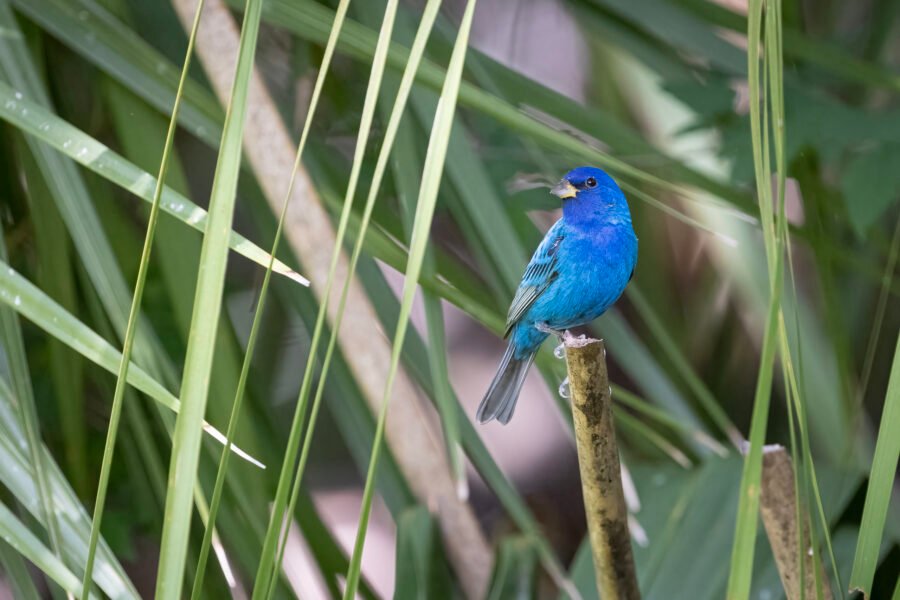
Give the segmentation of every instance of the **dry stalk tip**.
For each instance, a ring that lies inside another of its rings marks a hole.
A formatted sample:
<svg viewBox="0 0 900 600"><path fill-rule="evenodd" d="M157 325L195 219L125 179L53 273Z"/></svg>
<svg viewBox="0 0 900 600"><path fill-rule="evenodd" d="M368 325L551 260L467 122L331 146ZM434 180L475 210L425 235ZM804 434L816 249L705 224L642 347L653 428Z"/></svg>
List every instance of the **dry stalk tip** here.
<svg viewBox="0 0 900 600"><path fill-rule="evenodd" d="M797 518L794 474L791 458L783 446L768 446L764 447L760 501L760 512L782 583L788 600L798 600L802 597L800 584L802 580L806 598L819 598L816 589L816 573L820 576L823 600L832 600L832 594L821 565L816 565L815 559L810 550L810 533L806 513L802 513L802 529L798 527ZM802 546L798 546L799 531L802 531ZM799 558L802 553L803 558L802 569Z"/></svg>

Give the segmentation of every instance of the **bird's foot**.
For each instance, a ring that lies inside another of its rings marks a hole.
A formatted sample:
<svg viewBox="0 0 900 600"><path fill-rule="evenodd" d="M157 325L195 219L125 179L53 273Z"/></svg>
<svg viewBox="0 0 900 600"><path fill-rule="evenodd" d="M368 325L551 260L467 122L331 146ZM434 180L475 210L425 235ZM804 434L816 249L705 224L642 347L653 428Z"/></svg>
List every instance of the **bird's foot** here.
<svg viewBox="0 0 900 600"><path fill-rule="evenodd" d="M568 329L562 332L552 331L557 335L559 343L557 347L554 350L554 356L558 359L564 359L565 355L566 347L572 345L583 345L587 339L584 334L576 335L572 334Z"/></svg>
<svg viewBox="0 0 900 600"><path fill-rule="evenodd" d="M545 322L536 322L534 325L535 329L543 333L555 335L561 343L564 341L564 335L568 332L557 330L551 327Z"/></svg>

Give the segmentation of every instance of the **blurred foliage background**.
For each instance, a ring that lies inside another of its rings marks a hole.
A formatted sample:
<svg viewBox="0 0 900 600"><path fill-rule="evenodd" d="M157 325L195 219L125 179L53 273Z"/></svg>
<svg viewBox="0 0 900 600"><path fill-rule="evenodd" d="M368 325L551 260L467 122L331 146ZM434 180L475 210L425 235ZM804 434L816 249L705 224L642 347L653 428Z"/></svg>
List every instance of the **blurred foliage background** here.
<svg viewBox="0 0 900 600"><path fill-rule="evenodd" d="M566 368L546 347L509 427L474 425L473 413L500 357L502 322L525 263L559 209L545 187L576 164L606 167L624 186L640 241L640 265L624 298L593 327L607 342L641 589L646 598L722 598L729 575L742 463L737 447L749 433L770 297L751 140L746 4L740 0L479 0L417 302L402 350L363 563L362 597L437 598L472 596L472 580L492 598L596 597L567 404L556 392ZM3 237L0 480L0 567L12 598L45 597L76 589L82 573L123 333L139 262L152 194L188 38L183 15L160 0L0 0L0 135ZM879 427L896 437L900 423L882 422L900 322L896 261L900 232L900 1L785 0L781 6L787 219L791 260L782 306L798 390L776 365L765 442L787 445L798 464L798 497L835 597L845 597L869 488L893 491L893 474L868 485ZM312 289L275 273L250 370L236 444L269 467L231 461L218 520L214 556L197 596L244 598L252 587L315 324L363 114L386 2L351 2L303 153L301 189L289 211L278 259L312 281ZM445 1L438 14L366 233L343 328L330 369L281 571L274 596L328 597L341 594L378 418L373 411L398 317L416 200L438 99L466 3ZM158 402L177 396L187 349L205 215L228 101L218 94L212 69L232 69L236 47L212 47L227 19L204 20L183 100L132 360L144 378L126 391L94 581L110 598L152 596L161 541L174 414ZM251 123L245 135L233 228L246 239L229 258L205 417L225 432L284 191L264 167L292 157L259 154L270 133ZM255 61L283 130L299 140L338 3L325 0L264 0ZM377 105L344 242L347 257L360 234L363 205L425 1L400 1ZM871 598L895 597L900 560L900 509L895 491L878 535ZM764 534L756 541L751 597L763 600L785 596ZM212 494L221 447L207 438L200 457L198 497ZM193 580L204 526L195 518L188 542L187 588ZM240 26L244 3L228 0L232 26ZM809 455L792 434L807 426Z"/></svg>

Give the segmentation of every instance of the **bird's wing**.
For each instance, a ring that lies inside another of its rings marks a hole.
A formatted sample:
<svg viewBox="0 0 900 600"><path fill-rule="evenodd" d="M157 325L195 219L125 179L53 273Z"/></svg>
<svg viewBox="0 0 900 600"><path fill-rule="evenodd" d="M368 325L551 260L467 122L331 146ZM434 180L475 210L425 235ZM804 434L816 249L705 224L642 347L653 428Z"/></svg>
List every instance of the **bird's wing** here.
<svg viewBox="0 0 900 600"><path fill-rule="evenodd" d="M508 336L513 327L522 317L539 297L558 276L558 260L557 251L565 236L561 219L550 229L534 254L527 267L508 312L504 337Z"/></svg>

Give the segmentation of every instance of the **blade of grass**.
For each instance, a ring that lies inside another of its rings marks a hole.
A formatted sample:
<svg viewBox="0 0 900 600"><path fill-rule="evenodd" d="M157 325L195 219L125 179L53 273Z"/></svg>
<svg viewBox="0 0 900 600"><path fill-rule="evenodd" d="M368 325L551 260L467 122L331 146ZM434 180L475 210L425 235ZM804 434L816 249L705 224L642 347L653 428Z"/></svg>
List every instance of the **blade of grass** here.
<svg viewBox="0 0 900 600"><path fill-rule="evenodd" d="M27 444L22 427L14 413L15 400L12 392L7 386L4 380L0 378L0 458L0 480L22 507L40 522L43 514L37 492L34 470L27 457ZM52 493L59 511L59 520L64 550L73 564L80 564L86 554L87 543L90 527L89 516L47 449L43 446L42 451L46 467L51 481ZM95 582L112 598L121 599L138 598L138 594L125 572L105 543L101 540L99 559L104 568L97 570Z"/></svg>
<svg viewBox="0 0 900 600"><path fill-rule="evenodd" d="M301 429L305 414L319 340L325 321L327 302L330 296L332 283L336 272L339 254L343 240L343 231L340 224L335 239L335 244L322 298L311 338L306 366L297 401L273 504L254 583L253 598L263 597L274 584L276 570L275 559L281 538L282 528L289 529L284 522L295 458L299 447ZM349 0L342 0L337 8L313 93L296 154L287 193L291 194L297 172L326 76L330 70L330 65L337 39L345 18ZM283 202L283 208L276 231L276 245L283 227L284 218L289 196ZM250 357L249 345L246 360ZM345 226L345 218L340 222ZM261 309L257 306L257 315ZM344 212L349 212L348 205Z"/></svg>
<svg viewBox="0 0 900 600"><path fill-rule="evenodd" d="M61 341L87 359L115 375L118 371L121 354L103 338L61 307L35 286L26 280L6 263L0 260L0 302L12 307L17 312L57 339ZM181 402L142 368L132 364L128 371L128 379L130 384L173 412L180 412ZM225 444L225 435L204 421L203 430L220 443ZM232 445L232 451L249 462L264 469L261 463L237 447Z"/></svg>
<svg viewBox="0 0 900 600"><path fill-rule="evenodd" d="M392 385L398 366L424 256L435 207L456 107L462 73L476 1L470 0L467 4L447 72L429 140L410 248L410 256L407 267L400 313L394 338L390 369L388 373L370 464L367 474L358 529L344 596L345 600L352 599L355 595L359 580L363 547L365 542L374 486L374 476L378 462Z"/></svg>
<svg viewBox="0 0 900 600"><path fill-rule="evenodd" d="M460 437L459 413L448 370L449 359L446 348L446 339L441 296L423 287L423 298L427 331L428 349L423 351L427 356L433 392L431 396L439 413L445 448L452 475L455 479L458 498L468 497L468 483L465 461L465 456ZM404 239L411 235L415 211L413 203L417 190L415 174L419 172L421 161L417 151L411 123L399 120L394 130L388 129L394 141L390 156L394 182L402 209L402 219L404 227ZM423 276L429 278L436 277L437 269L433 244L428 246L423 265ZM425 12L410 52L411 61L420 59L417 49L425 20ZM400 82L400 93L407 93L404 80ZM404 348L404 354L408 353L410 349ZM410 72L408 67L404 75ZM390 299L395 300L392 293Z"/></svg>
<svg viewBox="0 0 900 600"><path fill-rule="evenodd" d="M630 285L627 290L628 298L639 314L642 320L654 333L654 338L662 346L665 353L701 404L709 417L726 437L735 447L739 447L741 439L740 433L704 383L686 360L662 322L638 287L634 285Z"/></svg>
<svg viewBox="0 0 900 600"><path fill-rule="evenodd" d="M160 208L160 202L168 168L170 152L173 144L184 86L189 70L194 43L202 12L203 0L199 0L192 30L190 34L181 76L176 94L157 179L138 273L128 320L125 332L122 353L112 404L96 497L90 538L84 576L82 582L83 589L89 589L93 576L94 560L104 512L108 485L126 386L132 351L140 310ZM227 442L223 456L230 455L231 443Z"/></svg>
<svg viewBox="0 0 900 600"><path fill-rule="evenodd" d="M165 469L162 456L157 455L144 439L153 429L147 430L134 436L154 481L158 483L158 495L164 508L165 502L166 484ZM89 287L85 287L88 312L97 329L97 333L107 339L114 339L112 328L104 314L99 300ZM158 403L153 403L155 422L153 423L165 439L171 440L175 427L175 415L165 409ZM206 501L198 480L194 490L194 501L201 519L205 524L207 516ZM250 537L242 521L235 521L231 530L239 539L244 540ZM114 388L106 379L97 383L102 391L111 396ZM125 407L134 406L133 392L125 398ZM219 453L207 446L210 457L217 457ZM222 555L217 555L223 564L223 571L227 568L227 562ZM216 431L213 435L224 444L224 437ZM253 513L243 508L245 515ZM239 505L241 501L240 495L236 494ZM201 462L201 468L209 465ZM98 576L103 572L98 571L94 574ZM205 425L207 431L212 429ZM133 365L129 372L135 369ZM260 463L254 463L261 467Z"/></svg>
<svg viewBox="0 0 900 600"><path fill-rule="evenodd" d="M25 433L25 442L35 477L35 488L42 512L41 519L46 529L54 555L65 565L58 517L42 455L42 445L39 423L21 328L15 311L9 305L0 307L0 346L3 350L3 370L9 374L16 401L12 404L17 408L19 422ZM5 241L0 230L0 260L7 260Z"/></svg>
<svg viewBox="0 0 900 600"><path fill-rule="evenodd" d="M36 536L20 521L14 515L4 504L0 503L0 535L20 554L31 562L58 584L71 596L81 598L82 590L78 579L58 557L55 553L46 548Z"/></svg>
<svg viewBox="0 0 900 600"><path fill-rule="evenodd" d="M464 499L468 497L468 484L464 454L460 440L459 419L454 402L454 397L448 371L448 357L442 305L440 298L431 292L422 291L425 310L429 349L427 354L435 387L434 399L440 418L447 456L453 476L456 482L458 496Z"/></svg>
<svg viewBox="0 0 900 600"><path fill-rule="evenodd" d="M900 216L898 216L882 278L881 288L878 299L867 344L862 372L856 396L856 408L854 418L857 422L862 412L861 406L866 393L883 324L891 280L896 269L900 246ZM854 429L859 426L855 424Z"/></svg>
<svg viewBox="0 0 900 600"><path fill-rule="evenodd" d="M155 260L170 303L178 341L184 344L189 333L193 297L182 290L192 288L196 279L202 239L167 215L161 215L156 234ZM156 169L160 163L167 129L169 122L131 92L110 79L103 91L114 118L116 133L125 154L143 168ZM220 531L242 570L254 570L258 556L247 541L262 538L268 513L263 471L249 473L240 468L238 476L232 467L226 487L235 504L231 510L242 517ZM242 350L227 319L223 318L220 323L216 344L207 416L209 422L226 423L232 407L225 400L234 397L239 377ZM261 433L262 420L260 414L245 409L239 437L231 440L255 456L270 458L265 440L270 439ZM173 148L166 184L182 193L189 188L178 152ZM215 477L214 470L221 457L216 447L201 464L201 469L211 478ZM253 205L261 200L241 187L239 181L239 196L248 204ZM152 308L158 315L162 304L154 302ZM164 476L160 497L164 497L165 480Z"/></svg>
<svg viewBox="0 0 900 600"><path fill-rule="evenodd" d="M11 589L14 598L25 600L42 600L40 596L22 557L14 548L3 540L0 544L0 563L7 582Z"/></svg>
<svg viewBox="0 0 900 600"><path fill-rule="evenodd" d="M196 235L167 214L161 214L155 238L154 257L171 306L172 318L180 340L185 344L190 328L193 298L182 291L192 288L196 280L203 237ZM112 115L117 136L125 154L143 168L156 169L161 162L169 122L136 96L110 79L104 91ZM220 326L211 392L214 398L230 397L234 392L237 383L241 352L240 347L227 320L223 319ZM181 193L188 191L188 181L177 147L172 149L166 184ZM210 416L221 422L226 422L227 414L218 403L210 403ZM249 449L260 450L253 436L244 436ZM145 205L142 212L141 216L148 217L150 205ZM159 304L152 307L158 311Z"/></svg>
<svg viewBox="0 0 900 600"><path fill-rule="evenodd" d="M543 565L560 588L568 591L573 599L577 595L550 543L521 496L497 465L451 388L453 406L456 413L456 420L460 425L461 443L473 465L481 477L494 492L516 526L533 540L539 551ZM386 331L396 325L400 308L398 299L381 272L374 264L370 263L367 268L365 259L360 265L359 272L369 294L376 302L379 320ZM435 391L427 356L429 350L414 327L408 330L402 353L404 367L428 396L435 402ZM502 332L503 318L498 316L494 325L487 325L495 331ZM381 481L384 476L379 472L375 481ZM382 458L380 469L385 464Z"/></svg>
<svg viewBox="0 0 900 600"><path fill-rule="evenodd" d="M210 224L203 244L182 386L183 407L176 420L170 469L156 593L156 598L175 598L181 595L192 510L192 496L198 466L202 426L223 293L229 236L241 159L241 146L247 107L248 83L252 72L262 4L261 0L248 0L243 23L233 86L210 198Z"/></svg>
<svg viewBox="0 0 900 600"><path fill-rule="evenodd" d="M760 42L762 30L763 0L755 0L750 3L748 21L748 76L750 95L751 132L757 193L769 276L770 297L751 423L749 445L743 466L727 590L728 600L743 600L749 597L752 578L754 553L758 526L759 491L762 467L762 452L765 438L771 395L776 345L782 340L778 326L781 315L781 302L784 267L784 247L787 228L784 214L783 159L783 122L774 124L777 167L779 179L777 213L773 215L773 205L769 149L768 90L765 77L760 77ZM766 5L769 16L765 33L768 42L778 33L771 26L780 20L780 6L777 1ZM782 61L781 54L766 52L763 56L763 74L769 74L766 70L767 61ZM774 76L773 104L779 105L781 80Z"/></svg>
<svg viewBox="0 0 900 600"><path fill-rule="evenodd" d="M728 449L704 431L690 427L674 416L619 386L613 384L612 388L614 401L630 408L645 417L674 430L680 432L687 438L691 439L704 446L720 457L728 456Z"/></svg>
<svg viewBox="0 0 900 600"><path fill-rule="evenodd" d="M614 415L617 427L621 428L622 433L629 433L636 437L641 437L655 447L664 455L683 468L688 469L693 465L690 458L664 436L657 431L626 411L614 407Z"/></svg>
<svg viewBox="0 0 900 600"><path fill-rule="evenodd" d="M179 84L181 71L145 41L132 29L122 23L106 9L91 0L10 0L16 9L92 63L101 63L110 75L138 93L159 111L169 114ZM185 103L179 119L192 133L214 147L220 142L223 113L214 97L196 81L189 79L184 84Z"/></svg>
<svg viewBox="0 0 900 600"><path fill-rule="evenodd" d="M812 511L809 505L809 496L811 492L816 501L816 506L838 589L843 590L841 582L839 564L836 560L830 530L830 525L826 515L811 450L805 404L794 369L792 360L782 360L787 384L788 414L791 433L792 455L797 457L795 475L797 494L797 518L799 523L803 515L811 515ZM810 525L810 545L817 570L821 571L820 566L822 562L817 540L816 529L813 521ZM782 315L779 326L782 331L782 355L788 355L786 326ZM791 406L796 416L797 429L800 433L800 444L798 448L794 438ZM801 555L807 551L802 538L798 538L798 551ZM817 589L821 588L820 573L815 573ZM804 558L800 555L801 581ZM791 268L791 280L793 285L795 279Z"/></svg>
<svg viewBox="0 0 900 600"><path fill-rule="evenodd" d="M840 571L835 555L829 523L826 516L811 449L805 400L798 381L803 379L803 356L801 342L799 303L790 232L785 213L785 188L787 172L787 156L785 148L785 112L783 59L784 51L782 11L782 0L774 0L766 12L766 55L772 59L768 61L768 72L772 95L771 101L776 165L777 202L779 234L784 244L794 300L791 304L794 310L796 361L793 355L783 307L779 319L779 331L781 359L787 382L788 412L792 411L789 403L793 400L797 424L800 434L800 452L794 451L797 467L795 475L798 520L812 513L809 500L810 493L815 500L821 522L822 532L837 584L837 589L842 590ZM814 569L814 578L817 598L822 599L827 581L823 582L821 576L824 570L814 521L809 527ZM800 580L807 550L801 533L797 541L798 560L801 567ZM792 447L796 447L792 429Z"/></svg>
<svg viewBox="0 0 900 600"><path fill-rule="evenodd" d="M33 224L38 264L38 285L70 312L75 312L77 304L77 292L71 266L71 244L63 222L39 173L36 165L21 136L17 136L17 153L22 165L24 178L27 183L31 220ZM57 402L57 412L63 432L65 463L74 488L80 497L87 498L89 481L86 439L87 427L84 412L83 364L78 355L54 339L49 346L49 369Z"/></svg>
<svg viewBox="0 0 900 600"><path fill-rule="evenodd" d="M900 337L898 337L890 378L884 404L869 480L849 585L850 591L859 590L867 597L871 594L873 578L878 562L879 551L884 533L886 519L900 454L900 436L897 432L900 427Z"/></svg>
<svg viewBox="0 0 900 600"><path fill-rule="evenodd" d="M59 525L41 452L42 446L40 434L40 427L20 323L14 310L9 307L1 307L0 312L0 338L4 350L3 359L6 364L5 371L9 373L12 386L18 400L15 404L18 410L20 422L24 430L31 460L36 478L36 488L44 515L43 523L46 529L51 549L65 566L65 560L62 554ZM11 10L6 2L0 0L0 23L14 20ZM5 238L0 230L0 261L8 261Z"/></svg>
<svg viewBox="0 0 900 600"><path fill-rule="evenodd" d="M119 155L100 142L84 133L37 103L29 100L7 83L0 82L0 117L34 138L43 142L104 178L152 204L157 184L156 178ZM182 195L164 186L160 200L160 208L183 223L201 232L206 232L209 220L207 212ZM268 255L260 248L239 234L231 232L228 244L234 251L263 266L268 265ZM280 261L276 262L273 270L305 285L308 281Z"/></svg>
<svg viewBox="0 0 900 600"><path fill-rule="evenodd" d="M287 212L293 193L296 177L327 74L348 2L339 7L319 70L295 156L290 179L279 217L270 254L274 260L282 235ZM277 549L278 538L284 519L284 499L279 507L279 491L283 497L291 470L287 467L292 464L295 451L286 453L279 480L275 503L270 517L253 593L255 597L257 587L263 584L259 589L273 588L280 559L271 565L267 565ZM227 435L230 440L238 425L240 408L267 297L271 270L271 263L266 272L259 294L229 423ZM228 467L227 455L223 455L220 463L213 494L211 514L214 523ZM209 545L211 528L208 527L202 543L197 575L191 598L199 598ZM302 397L303 386L301 383L301 398L298 402L288 444L289 451L299 431L299 422L305 414L305 403ZM317 340L314 332L304 379L312 376ZM343 240L337 239L335 253L339 252ZM317 319L317 331L321 331L324 320ZM333 275L332 271L326 284L327 290ZM322 302L321 313L323 317L326 302ZM331 291L325 291L323 298L327 299ZM348 191L348 206L353 195ZM323 378L328 365L322 368ZM293 515L293 505L287 514ZM285 537L290 527L285 527Z"/></svg>
<svg viewBox="0 0 900 600"><path fill-rule="evenodd" d="M441 548L438 528L427 508L421 505L417 505L404 511L397 520L395 590L395 600L422 600L426 599L443 600L452 598L454 587L444 564L440 560Z"/></svg>
<svg viewBox="0 0 900 600"><path fill-rule="evenodd" d="M359 234L354 245L323 361L319 384L313 403L296 472L287 514L293 514L293 509L308 459L319 409L324 391L324 383L337 342L337 335L345 310L351 282L355 274L362 248L362 244L388 163L389 157L411 88L414 75L417 69L440 4L440 0L431 0L424 9L416 41L394 103L376 164L359 227ZM395 0L390 0L386 5L377 49L374 58L361 121L350 179L342 213L342 223L346 226L356 189L359 171L365 155L365 147L380 91L386 57L392 35L398 4ZM283 556L283 542L275 560L275 569L279 569ZM335 253L342 241L344 232L340 232L335 245Z"/></svg>
<svg viewBox="0 0 900 600"><path fill-rule="evenodd" d="M79 256L117 333L124 332L130 298L127 285L88 189L73 163L33 137L25 136L28 146L63 219ZM16 21L8 7L7 1L3 0L0 16L0 24L7 32L0 40L0 79L7 81L14 90L2 105L5 111L16 109L23 116L28 116L31 112L17 102L27 98L34 104L47 108L51 107L50 98ZM147 325L142 323L143 335L138 336L137 357L149 370L174 378L174 369L168 368L157 338ZM83 148L79 151L89 155L89 148Z"/></svg>
<svg viewBox="0 0 900 600"><path fill-rule="evenodd" d="M801 32L794 29L784 29L784 46L786 54L791 57L804 60L838 75L849 81L869 86L878 86L900 91L900 79L893 73L870 62L859 60L840 47L813 39ZM734 31L743 32L747 30L747 19L736 12L708 0L677 0L683 5L711 23Z"/></svg>
<svg viewBox="0 0 900 600"><path fill-rule="evenodd" d="M836 561L829 524L826 517L811 450L805 402L798 380L802 379L803 362L797 289L789 227L785 215L785 188L787 172L785 141L785 112L783 59L784 50L781 0L774 0L766 12L766 51L770 85L776 169L777 208L779 220L779 234L785 241L786 256L794 300L791 304L794 311L796 350L796 368L783 308L779 317L779 330L781 361L785 376L792 450L796 465L794 472L797 522L801 524L812 512L809 500L810 493L815 498L825 541L837 583L837 589L842 590L840 570ZM809 527L814 581L818 599L822 598L824 593L821 575L824 571L814 520ZM798 532L797 546L800 580L804 581L803 571L806 561L806 544L801 528ZM800 434L800 452L797 451L791 408L792 401ZM801 596L806 592L802 587Z"/></svg>
<svg viewBox="0 0 900 600"><path fill-rule="evenodd" d="M634 167L592 147L567 131L557 130L540 121L506 101L463 81L460 87L459 102L493 118L514 130L573 157L602 166L617 174L627 176L678 193L678 186L646 171ZM330 9L313 2L289 2L285 0L273 0L266 5L265 18L274 25L286 28L303 37L318 41L324 40L325 24L330 22ZM370 61L375 44L375 33L358 23L349 22L337 48L353 57ZM417 75L418 81L434 90L441 90L446 71L431 61L424 60ZM746 207L750 204L740 193L700 177L705 189ZM408 61L408 49L392 45L387 64L396 69L402 69ZM536 88L546 89L538 84L531 84ZM228 0L233 6L237 0Z"/></svg>
<svg viewBox="0 0 900 600"><path fill-rule="evenodd" d="M530 598L538 596L537 559L537 553L531 540L524 536L511 536L506 538L501 542L487 598L489 600L501 600L505 598Z"/></svg>

